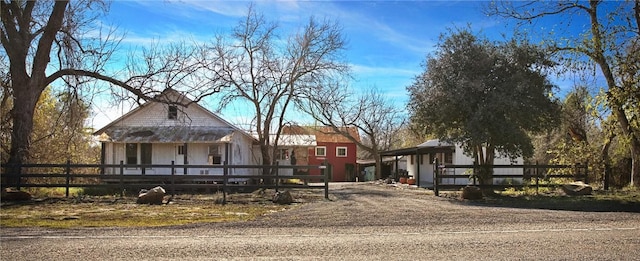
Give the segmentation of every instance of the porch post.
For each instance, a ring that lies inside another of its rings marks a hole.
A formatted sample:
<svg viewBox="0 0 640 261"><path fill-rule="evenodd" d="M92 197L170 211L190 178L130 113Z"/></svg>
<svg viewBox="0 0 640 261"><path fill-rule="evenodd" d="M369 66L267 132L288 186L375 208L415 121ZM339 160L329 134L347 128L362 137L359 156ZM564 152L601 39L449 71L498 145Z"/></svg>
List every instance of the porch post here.
<svg viewBox="0 0 640 261"><path fill-rule="evenodd" d="M416 183L418 184L419 187L420 166L422 161L422 156L416 148L415 155L416 153L416 176L414 178L416 179Z"/></svg>
<svg viewBox="0 0 640 261"><path fill-rule="evenodd" d="M105 160L106 154L106 146L105 142L101 142L101 148L100 165L100 175L104 175L105 173L105 164L106 158Z"/></svg>
<svg viewBox="0 0 640 261"><path fill-rule="evenodd" d="M188 145L186 141L183 146L184 146L183 153L183 163L184 167L183 172L184 175L188 174L188 168L186 166L188 163Z"/></svg>
<svg viewBox="0 0 640 261"><path fill-rule="evenodd" d="M399 156L395 155L395 162L394 160L395 168L395 174L393 178L394 178L394 181L398 179L399 171L398 157Z"/></svg>

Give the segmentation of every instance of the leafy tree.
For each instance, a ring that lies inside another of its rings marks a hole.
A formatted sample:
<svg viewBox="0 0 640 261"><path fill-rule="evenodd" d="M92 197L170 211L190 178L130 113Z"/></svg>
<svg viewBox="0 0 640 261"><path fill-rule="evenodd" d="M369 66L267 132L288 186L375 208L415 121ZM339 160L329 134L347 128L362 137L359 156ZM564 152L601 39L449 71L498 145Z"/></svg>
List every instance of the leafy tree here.
<svg viewBox="0 0 640 261"><path fill-rule="evenodd" d="M543 52L530 44L517 42L493 43L478 37L466 30L458 30L442 37L433 56L428 57L424 66L425 71L415 79L414 83L407 88L412 97L409 107L413 123L423 128L425 132L434 134L437 138L463 144L464 151L472 156L479 165L493 165L494 151L513 158L520 156L530 157L534 151L528 134L543 131L557 122L558 106L551 97L552 85L547 78L544 69L552 65ZM480 177L485 184L492 183L490 168L481 168Z"/></svg>
<svg viewBox="0 0 640 261"><path fill-rule="evenodd" d="M91 131L84 127L84 124L89 115L89 107L81 100L67 92L57 93L53 93L52 88L48 87L43 92L36 106L34 114L34 130L32 134L33 143L30 153L33 159L32 163L63 163L67 160L78 163L98 163L99 149L93 142ZM9 154L11 140L9 139L11 131L11 125L8 123L7 127L0 130L3 145L1 153L3 158L7 158Z"/></svg>
<svg viewBox="0 0 640 261"><path fill-rule="evenodd" d="M64 84L71 94L81 96L79 90L88 87L87 83L93 80L99 80L117 88L111 88L116 93L115 89L123 89L137 100L154 100L188 106L177 101L157 100L158 95L164 89L179 86L187 90L197 101L203 97L217 91L203 75L207 62L200 59L205 56L200 49L184 45L179 45L164 49L158 48L146 49L142 55L131 56L126 69L110 75L103 67L111 58L119 42L111 32L104 33L101 29L94 27L96 18L108 9L108 5L100 1L87 0L83 1L18 1L1 0L0 5L0 39L2 55L8 57L9 65L2 60L0 72L8 72L3 79L4 98L9 99L12 106L7 115L3 115L3 124L9 124L12 129L8 164L18 164L31 159L30 154L36 106L46 88L55 81ZM129 78L122 80L115 76L127 74ZM4 122L5 119L10 119L10 123ZM3 100L3 105L10 104ZM95 37L95 32L101 33Z"/></svg>
<svg viewBox="0 0 640 261"><path fill-rule="evenodd" d="M220 36L212 48L215 52L212 68L218 84L231 87L222 92L221 109L234 101L246 103L249 111L255 116L253 130L257 135L263 163L265 166L274 164L278 141L281 130L287 123L286 115L295 105L296 101L305 97L302 93L311 93L333 79L334 75L340 75L347 71L347 65L340 61L340 52L346 47L338 24L328 21L319 21L313 18L296 34L288 37L285 44L276 36L277 25L269 22L250 6L247 16L235 27L230 43ZM271 136L275 132L275 137Z"/></svg>
<svg viewBox="0 0 640 261"><path fill-rule="evenodd" d="M551 31L546 31L539 28L534 28L534 32L548 33L540 36L543 44L567 67L574 70L579 70L595 65L606 82L606 101L616 122L629 146L632 161L630 175L632 184L640 187L640 125L638 121L638 72L640 60L639 50L640 42L640 1L576 1L550 1L508 1L493 2L486 7L487 14L497 16L517 22L517 31L526 31L527 27L534 25L537 21L551 17L563 19L563 23L557 26ZM583 28L582 31L574 32L567 29L571 26L573 28ZM562 30L562 37L558 37L556 30Z"/></svg>

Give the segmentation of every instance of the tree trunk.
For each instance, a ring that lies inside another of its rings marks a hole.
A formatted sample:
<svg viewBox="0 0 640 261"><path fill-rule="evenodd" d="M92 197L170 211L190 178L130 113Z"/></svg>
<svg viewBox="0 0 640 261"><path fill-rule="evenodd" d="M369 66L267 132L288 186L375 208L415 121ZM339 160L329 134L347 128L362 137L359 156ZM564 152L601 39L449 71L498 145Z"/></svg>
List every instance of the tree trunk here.
<svg viewBox="0 0 640 261"><path fill-rule="evenodd" d="M33 118L36 105L42 91L38 91L39 88L31 86L28 83L14 82L14 86L20 83L23 88L14 88L14 96L13 107L11 112L13 127L12 125L10 154L8 162L8 165L15 166L27 163L29 159L29 150L31 143L31 135L34 125ZM14 184L17 182L17 178L6 178L2 181L6 184ZM15 174L20 170L17 168L8 168L6 173Z"/></svg>
<svg viewBox="0 0 640 261"><path fill-rule="evenodd" d="M380 156L374 157L375 159L375 171L376 179L381 179L382 175L382 160Z"/></svg>

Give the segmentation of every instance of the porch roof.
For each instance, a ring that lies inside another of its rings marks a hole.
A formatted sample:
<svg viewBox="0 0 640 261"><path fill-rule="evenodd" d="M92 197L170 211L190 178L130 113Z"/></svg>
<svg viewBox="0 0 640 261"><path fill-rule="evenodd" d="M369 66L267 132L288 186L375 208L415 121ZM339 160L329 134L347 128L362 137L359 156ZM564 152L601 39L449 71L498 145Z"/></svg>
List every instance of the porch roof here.
<svg viewBox="0 0 640 261"><path fill-rule="evenodd" d="M227 127L199 126L112 126L105 129L100 136L101 141L140 143L175 143L198 142L220 142L224 138L235 132L233 128Z"/></svg>
<svg viewBox="0 0 640 261"><path fill-rule="evenodd" d="M447 142L443 142L438 140L430 140L414 147L391 150L381 152L379 156L390 156L413 155L420 155L432 153L447 152L452 152L455 150L455 146L452 144Z"/></svg>

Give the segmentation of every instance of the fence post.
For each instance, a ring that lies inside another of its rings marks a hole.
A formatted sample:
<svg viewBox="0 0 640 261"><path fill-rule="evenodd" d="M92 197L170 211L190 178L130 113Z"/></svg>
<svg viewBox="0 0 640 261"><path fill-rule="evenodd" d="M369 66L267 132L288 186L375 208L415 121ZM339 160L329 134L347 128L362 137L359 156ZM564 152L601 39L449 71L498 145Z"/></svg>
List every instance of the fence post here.
<svg viewBox="0 0 640 261"><path fill-rule="evenodd" d="M331 174L332 170L332 165L328 164L325 159L325 162L322 164L325 166L324 173L324 186L325 192L324 190L325 195L325 199L329 199L328 189L329 185L329 178Z"/></svg>
<svg viewBox="0 0 640 261"><path fill-rule="evenodd" d="M124 164L122 160L120 162L119 172L120 170L120 181L119 179L120 185L120 196L123 197L124 197L124 184L123 180L124 170Z"/></svg>
<svg viewBox="0 0 640 261"><path fill-rule="evenodd" d="M539 195L539 170L538 161L536 161L536 165L534 169L535 170L534 172L536 180L535 182L536 186L536 195Z"/></svg>
<svg viewBox="0 0 640 261"><path fill-rule="evenodd" d="M176 196L175 195L175 161L172 160L171 163L171 189L172 197Z"/></svg>
<svg viewBox="0 0 640 261"><path fill-rule="evenodd" d="M22 170L22 162L21 162L17 165L16 169L17 173L16 174L17 178L16 179L16 188L17 190L21 190L21 178Z"/></svg>
<svg viewBox="0 0 640 261"><path fill-rule="evenodd" d="M64 188L66 188L65 192L66 198L69 198L70 174L70 166L71 162L69 158L66 163L65 169L66 179L66 184L65 182L66 187Z"/></svg>
<svg viewBox="0 0 640 261"><path fill-rule="evenodd" d="M439 162L437 158L436 157L435 161L433 173L434 191L435 196L439 196L439 187L438 189L439 181Z"/></svg>
<svg viewBox="0 0 640 261"><path fill-rule="evenodd" d="M279 190L279 163L277 160L275 163L275 191L278 192Z"/></svg>
<svg viewBox="0 0 640 261"><path fill-rule="evenodd" d="M225 161L222 163L224 164L223 169L223 189L222 187L223 195L223 204L226 204L226 192L228 181L228 168L227 166L228 162L225 158Z"/></svg>

